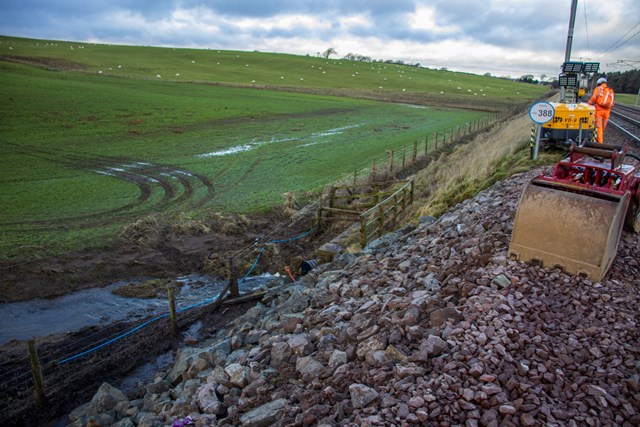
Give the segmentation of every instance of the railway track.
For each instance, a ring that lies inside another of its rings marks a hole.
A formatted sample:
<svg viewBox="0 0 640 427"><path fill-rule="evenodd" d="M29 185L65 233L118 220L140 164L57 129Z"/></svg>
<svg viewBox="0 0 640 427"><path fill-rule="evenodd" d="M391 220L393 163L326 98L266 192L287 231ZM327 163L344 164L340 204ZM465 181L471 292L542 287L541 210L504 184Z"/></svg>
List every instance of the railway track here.
<svg viewBox="0 0 640 427"><path fill-rule="evenodd" d="M611 112L611 116L609 123L616 131L616 133L620 134L623 141L617 141L617 143L622 142L630 146L636 146L634 151L638 151L638 147L640 146L640 109L638 108L624 105L616 105Z"/></svg>

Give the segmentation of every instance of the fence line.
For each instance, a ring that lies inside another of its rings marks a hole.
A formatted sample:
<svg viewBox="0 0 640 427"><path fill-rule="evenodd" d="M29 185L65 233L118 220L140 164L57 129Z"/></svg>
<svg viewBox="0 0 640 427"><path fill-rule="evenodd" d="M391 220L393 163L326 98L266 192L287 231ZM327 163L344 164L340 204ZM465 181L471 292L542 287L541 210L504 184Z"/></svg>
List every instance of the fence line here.
<svg viewBox="0 0 640 427"><path fill-rule="evenodd" d="M395 224L398 220L406 211L409 206L413 204L414 196L414 184L412 179L395 192L379 203L365 212L359 215L360 225L360 245L364 248L369 240L374 237L378 237L382 235L389 225Z"/></svg>

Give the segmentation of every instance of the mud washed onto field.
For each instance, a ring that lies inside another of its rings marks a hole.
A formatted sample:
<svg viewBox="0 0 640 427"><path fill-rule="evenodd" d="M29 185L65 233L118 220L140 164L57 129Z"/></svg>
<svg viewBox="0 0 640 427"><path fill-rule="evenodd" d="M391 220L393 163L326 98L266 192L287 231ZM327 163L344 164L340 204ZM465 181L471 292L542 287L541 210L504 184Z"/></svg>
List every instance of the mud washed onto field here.
<svg viewBox="0 0 640 427"><path fill-rule="evenodd" d="M55 257L36 259L27 255L23 258L16 258L0 262L0 303L14 302L36 298L49 298L63 295L83 289L102 287L121 281L132 281L159 278L173 279L190 274L211 274L226 278L229 258L234 254L239 278L247 272L255 260L260 246L255 243L283 223L291 222L291 218L279 212L244 218L234 224L208 224L209 231L177 236L169 229L139 229L136 235L119 238L105 249L70 253ZM290 266L294 271L305 260L312 256L315 249L329 239L329 232L318 236L310 235L302 239L269 247L263 253L253 274L284 272L284 266ZM313 224L313 218L308 218L273 232L272 238L284 239L293 237L309 231Z"/></svg>

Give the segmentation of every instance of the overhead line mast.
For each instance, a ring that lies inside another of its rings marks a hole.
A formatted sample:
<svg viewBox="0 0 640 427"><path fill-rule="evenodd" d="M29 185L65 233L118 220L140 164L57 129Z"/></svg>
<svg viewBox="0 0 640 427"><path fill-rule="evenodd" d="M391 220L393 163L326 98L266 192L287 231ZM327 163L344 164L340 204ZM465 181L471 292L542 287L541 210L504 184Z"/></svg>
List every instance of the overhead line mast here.
<svg viewBox="0 0 640 427"><path fill-rule="evenodd" d="M566 45L564 63L568 63L571 59L571 55L573 36L574 32L575 22L577 7L577 0L572 0L568 30L567 41ZM561 86L561 91L560 102L565 102L566 92L566 86Z"/></svg>

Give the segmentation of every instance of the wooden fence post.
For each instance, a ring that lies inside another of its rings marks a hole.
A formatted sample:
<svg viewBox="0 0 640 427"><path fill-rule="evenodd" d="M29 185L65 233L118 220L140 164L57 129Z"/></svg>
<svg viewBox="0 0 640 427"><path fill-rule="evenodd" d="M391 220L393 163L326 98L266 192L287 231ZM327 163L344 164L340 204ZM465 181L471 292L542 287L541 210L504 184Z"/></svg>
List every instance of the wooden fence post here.
<svg viewBox="0 0 640 427"><path fill-rule="evenodd" d="M402 156L402 169L406 168L405 167L406 161L406 149L403 149Z"/></svg>
<svg viewBox="0 0 640 427"><path fill-rule="evenodd" d="M428 152L428 134L425 138L425 156Z"/></svg>
<svg viewBox="0 0 640 427"><path fill-rule="evenodd" d="M407 202L406 198L407 190L406 185L403 189L402 194L402 200L401 198L402 206L402 211L405 211L407 206Z"/></svg>
<svg viewBox="0 0 640 427"><path fill-rule="evenodd" d="M174 288L170 285L167 289L169 303L170 311L170 319L172 335L173 335L175 339L179 337L176 312L175 299Z"/></svg>
<svg viewBox="0 0 640 427"><path fill-rule="evenodd" d="M436 151L438 147L438 132L434 132L434 145Z"/></svg>
<svg viewBox="0 0 640 427"><path fill-rule="evenodd" d="M397 223L398 213L398 204L397 197L396 193L394 193L392 202L393 204L392 215L393 213L392 220L394 224Z"/></svg>
<svg viewBox="0 0 640 427"><path fill-rule="evenodd" d="M389 173L392 174L393 172L394 153L394 151L392 150L387 152L389 160Z"/></svg>
<svg viewBox="0 0 640 427"><path fill-rule="evenodd" d="M229 263L229 269L228 267L229 272L230 294L231 298L238 298L239 294L237 275L235 265L235 258L230 256Z"/></svg>
<svg viewBox="0 0 640 427"><path fill-rule="evenodd" d="M321 231L323 229L322 218L322 207L321 200L316 215L316 226L318 230L319 231Z"/></svg>
<svg viewBox="0 0 640 427"><path fill-rule="evenodd" d="M34 340L28 340L28 348L29 358L31 366L32 372L32 376L34 384L34 391L36 403L40 407L44 406L45 395L44 394L44 389L42 371L35 344Z"/></svg>
<svg viewBox="0 0 640 427"><path fill-rule="evenodd" d="M335 206L335 197L337 189L336 187L332 186L331 188L330 186L329 197L329 205L328 216L329 218L333 217L333 212L332 210Z"/></svg>
<svg viewBox="0 0 640 427"><path fill-rule="evenodd" d="M362 248L364 249L366 245L367 241L367 234L366 223L367 221L365 215L361 214L360 217L360 243Z"/></svg>
<svg viewBox="0 0 640 427"><path fill-rule="evenodd" d="M413 204L414 198L414 182L412 179L410 182L410 204Z"/></svg>
<svg viewBox="0 0 640 427"><path fill-rule="evenodd" d="M417 158L418 147L418 143L417 140L415 140L413 145L412 162L415 163Z"/></svg>
<svg viewBox="0 0 640 427"><path fill-rule="evenodd" d="M330 186L329 199L329 206L330 208L334 208L335 200L335 195L337 190L336 187L332 186L331 188Z"/></svg>

